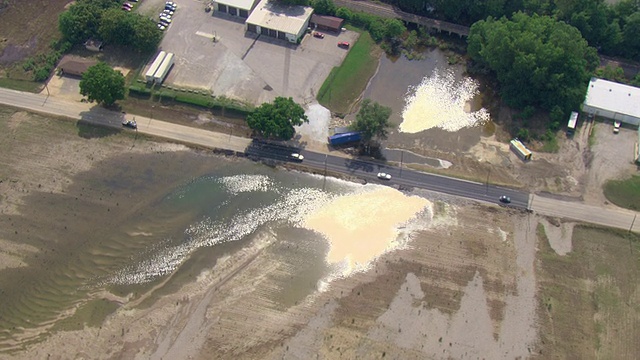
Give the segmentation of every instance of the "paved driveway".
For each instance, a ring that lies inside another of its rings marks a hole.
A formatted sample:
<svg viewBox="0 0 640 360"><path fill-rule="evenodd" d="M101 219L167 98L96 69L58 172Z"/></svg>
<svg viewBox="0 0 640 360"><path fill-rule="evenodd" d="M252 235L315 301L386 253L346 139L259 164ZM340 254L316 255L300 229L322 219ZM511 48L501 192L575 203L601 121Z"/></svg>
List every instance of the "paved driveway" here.
<svg viewBox="0 0 640 360"><path fill-rule="evenodd" d="M313 101L321 85L333 67L341 63L347 51L337 47L337 42L342 41L354 42L359 34L348 31L337 34L326 34L325 39L317 39L307 35L300 45L294 45L282 40L278 40L246 32L244 22L239 18L217 13L213 15L204 11L204 3L194 0L178 0L178 8L160 46L162 50L174 53L176 57L175 64L164 83L177 86L210 90L215 95L223 95L257 104L270 101L277 96L293 97L297 102L308 103ZM150 16L157 16L163 6L163 1L155 0L147 0L140 7L141 12Z"/></svg>

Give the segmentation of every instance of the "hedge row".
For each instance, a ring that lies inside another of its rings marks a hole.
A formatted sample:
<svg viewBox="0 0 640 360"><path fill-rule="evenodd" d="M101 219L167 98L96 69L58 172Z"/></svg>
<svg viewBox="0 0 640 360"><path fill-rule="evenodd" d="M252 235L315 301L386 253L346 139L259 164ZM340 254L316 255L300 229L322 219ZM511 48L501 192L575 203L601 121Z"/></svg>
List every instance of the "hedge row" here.
<svg viewBox="0 0 640 360"><path fill-rule="evenodd" d="M209 109L220 109L234 114L238 116L246 116L254 110L249 106L224 97L213 97L206 95L190 93L183 93L165 89L155 92L143 85L137 84L129 86L129 94L148 98L152 96L156 100L163 102L169 102L173 101L181 103Z"/></svg>

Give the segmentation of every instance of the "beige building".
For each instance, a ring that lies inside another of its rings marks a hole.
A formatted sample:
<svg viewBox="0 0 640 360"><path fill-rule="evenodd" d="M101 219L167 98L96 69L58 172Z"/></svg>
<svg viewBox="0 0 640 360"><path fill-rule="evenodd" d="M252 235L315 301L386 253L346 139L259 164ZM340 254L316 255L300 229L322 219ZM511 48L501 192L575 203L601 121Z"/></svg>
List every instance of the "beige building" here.
<svg viewBox="0 0 640 360"><path fill-rule="evenodd" d="M297 43L303 36L309 24L310 18L313 12L313 8L302 6L284 6L272 3L267 0L262 0L252 12L246 21L247 31L288 41L292 43Z"/></svg>

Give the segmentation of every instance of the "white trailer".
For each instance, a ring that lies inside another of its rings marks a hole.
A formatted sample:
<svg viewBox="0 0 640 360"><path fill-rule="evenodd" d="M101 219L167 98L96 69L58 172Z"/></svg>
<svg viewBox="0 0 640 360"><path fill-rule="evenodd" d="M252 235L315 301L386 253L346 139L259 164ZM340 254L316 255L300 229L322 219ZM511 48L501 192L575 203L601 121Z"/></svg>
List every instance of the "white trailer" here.
<svg viewBox="0 0 640 360"><path fill-rule="evenodd" d="M166 52L161 50L159 54L158 54L148 70L147 71L145 75L146 81L149 82L153 82L154 80L154 75L162 63L166 56Z"/></svg>
<svg viewBox="0 0 640 360"><path fill-rule="evenodd" d="M174 54L172 53L168 53L157 70L154 75L154 80L156 84L161 84L164 80L169 71L173 64L174 58Z"/></svg>
<svg viewBox="0 0 640 360"><path fill-rule="evenodd" d="M575 132L578 118L578 112L574 112L576 111L572 112L567 126L567 135L571 135Z"/></svg>

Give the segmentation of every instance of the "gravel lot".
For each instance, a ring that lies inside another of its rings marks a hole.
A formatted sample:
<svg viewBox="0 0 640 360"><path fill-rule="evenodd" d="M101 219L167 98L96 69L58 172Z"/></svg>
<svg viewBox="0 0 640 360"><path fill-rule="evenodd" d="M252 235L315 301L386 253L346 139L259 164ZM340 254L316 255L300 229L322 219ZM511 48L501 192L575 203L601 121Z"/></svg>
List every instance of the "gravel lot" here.
<svg viewBox="0 0 640 360"><path fill-rule="evenodd" d="M282 40L278 40L246 32L244 22L238 18L216 13L214 16L204 11L205 2L190 0L178 1L178 8L160 46L162 50L174 53L176 57L175 64L164 83L177 86L210 90L215 95L221 95L247 101L254 104L270 101L277 96L292 97L298 102L307 104L314 101L315 95L332 68L340 64L347 52L337 47L337 42L342 41L354 42L359 34L348 31L338 34L327 34L323 40L306 35L300 45L294 45ZM163 8L164 0L146 0L140 7L139 12L155 18Z"/></svg>

